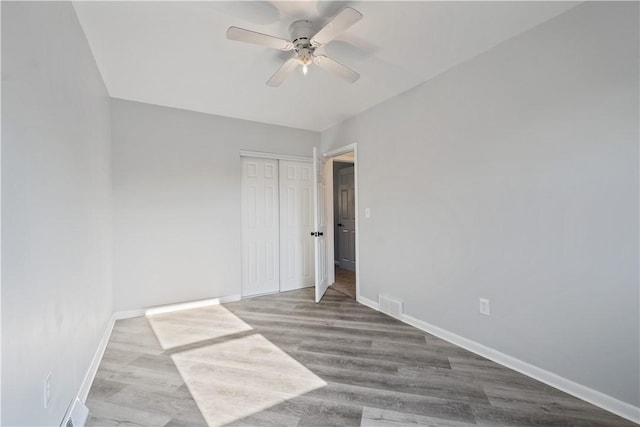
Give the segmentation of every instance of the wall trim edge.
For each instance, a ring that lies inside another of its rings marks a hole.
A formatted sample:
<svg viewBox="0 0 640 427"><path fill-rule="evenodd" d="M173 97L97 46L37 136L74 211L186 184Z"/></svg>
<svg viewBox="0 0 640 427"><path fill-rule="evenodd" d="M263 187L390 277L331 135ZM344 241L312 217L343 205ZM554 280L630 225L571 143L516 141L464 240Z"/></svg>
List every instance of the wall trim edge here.
<svg viewBox="0 0 640 427"><path fill-rule="evenodd" d="M114 314L112 314L107 323L107 325L104 331L93 358L88 368L78 393L77 398L80 402L84 403L88 396L92 384L109 341L116 319Z"/></svg>
<svg viewBox="0 0 640 427"><path fill-rule="evenodd" d="M378 303L374 301L359 295L357 298L357 302L358 302L373 309L377 311L379 311L379 305Z"/></svg>
<svg viewBox="0 0 640 427"><path fill-rule="evenodd" d="M300 162L313 162L311 157L295 155L275 153L246 150L241 149L240 152L240 157L249 157L270 159L277 160L302 161Z"/></svg>
<svg viewBox="0 0 640 427"><path fill-rule="evenodd" d="M640 424L640 408L627 403L588 387L574 382L551 372L538 367L456 334L403 313L400 320L408 324L442 339L493 361L583 400L633 422Z"/></svg>
<svg viewBox="0 0 640 427"><path fill-rule="evenodd" d="M227 295L229 296L191 301L179 303L154 306L143 308L134 309L119 311L114 313L115 320L119 320L126 319L148 315L152 315L172 312L215 305L238 301L242 298L240 294Z"/></svg>

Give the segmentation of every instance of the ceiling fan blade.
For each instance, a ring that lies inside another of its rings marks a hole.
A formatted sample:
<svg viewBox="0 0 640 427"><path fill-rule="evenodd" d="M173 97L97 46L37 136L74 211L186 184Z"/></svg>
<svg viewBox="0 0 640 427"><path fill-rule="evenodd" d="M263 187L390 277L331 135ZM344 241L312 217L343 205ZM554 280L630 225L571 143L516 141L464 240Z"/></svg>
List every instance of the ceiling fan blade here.
<svg viewBox="0 0 640 427"><path fill-rule="evenodd" d="M314 57L314 63L321 68L338 75L349 82L353 83L359 79L360 75L356 72L332 59L324 55L319 55Z"/></svg>
<svg viewBox="0 0 640 427"><path fill-rule="evenodd" d="M293 45L290 41L276 37L232 26L227 29L227 39L261 45L286 51L293 49Z"/></svg>
<svg viewBox="0 0 640 427"><path fill-rule="evenodd" d="M273 75L266 83L269 86L274 87L278 87L285 80L287 76L291 73L297 68L299 64L296 58L291 58L285 62Z"/></svg>
<svg viewBox="0 0 640 427"><path fill-rule="evenodd" d="M363 16L359 11L349 7L343 9L311 39L311 44L316 47L322 46L332 40L348 28L350 27L360 20Z"/></svg>

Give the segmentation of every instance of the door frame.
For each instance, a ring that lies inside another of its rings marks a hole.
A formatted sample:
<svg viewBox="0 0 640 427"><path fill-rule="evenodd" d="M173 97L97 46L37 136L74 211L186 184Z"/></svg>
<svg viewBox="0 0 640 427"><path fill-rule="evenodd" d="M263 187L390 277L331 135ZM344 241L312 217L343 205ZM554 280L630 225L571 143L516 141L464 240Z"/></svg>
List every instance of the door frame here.
<svg viewBox="0 0 640 427"><path fill-rule="evenodd" d="M240 149L239 153L240 157L249 157L270 159L279 160L285 160L306 162L311 163L312 161L312 157L286 154L266 152L247 150Z"/></svg>
<svg viewBox="0 0 640 427"><path fill-rule="evenodd" d="M359 207L358 172L358 157L357 142L352 143L326 152L321 155L326 159L325 182L327 194L326 195L326 210L331 213L327 217L327 256L328 280L332 285L335 281L335 263L334 242L335 226L334 222L333 181L333 168L334 158L350 152L354 152L354 187L355 209L355 228L356 232L355 241L356 260L355 264L356 282L356 301L360 302L360 254Z"/></svg>

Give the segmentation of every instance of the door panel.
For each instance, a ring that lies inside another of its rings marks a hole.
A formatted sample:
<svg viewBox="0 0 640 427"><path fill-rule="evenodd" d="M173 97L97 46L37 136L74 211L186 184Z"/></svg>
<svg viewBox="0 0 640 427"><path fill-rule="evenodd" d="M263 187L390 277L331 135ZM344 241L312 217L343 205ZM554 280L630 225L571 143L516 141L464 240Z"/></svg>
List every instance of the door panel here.
<svg viewBox="0 0 640 427"><path fill-rule="evenodd" d="M277 160L242 157L241 161L242 201L242 296L248 296L279 291L279 220L278 164Z"/></svg>
<svg viewBox="0 0 640 427"><path fill-rule="evenodd" d="M314 200L315 264L315 290L316 302L319 302L326 291L328 287L327 253L326 240L326 226L325 199L326 195L325 180L324 176L325 172L325 164L324 159L318 152L315 146L313 152L313 180Z"/></svg>
<svg viewBox="0 0 640 427"><path fill-rule="evenodd" d="M338 173L338 190L339 194L338 203L338 219L337 223L338 233L337 233L339 253L339 266L350 271L355 271L355 193L354 166L341 169Z"/></svg>
<svg viewBox="0 0 640 427"><path fill-rule="evenodd" d="M312 247L313 239L310 234L313 230L312 190L312 167L310 163L290 161L280 161L280 202L281 210L280 219L280 291L286 291L314 285L314 264Z"/></svg>

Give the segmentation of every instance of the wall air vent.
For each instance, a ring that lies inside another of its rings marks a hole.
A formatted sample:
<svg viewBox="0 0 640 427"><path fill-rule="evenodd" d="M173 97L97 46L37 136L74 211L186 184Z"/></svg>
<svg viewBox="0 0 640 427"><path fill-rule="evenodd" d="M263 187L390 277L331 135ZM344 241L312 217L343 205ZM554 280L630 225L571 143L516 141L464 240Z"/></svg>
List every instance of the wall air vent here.
<svg viewBox="0 0 640 427"><path fill-rule="evenodd" d="M400 319L402 315L403 311L403 305L402 301L385 295L379 295L379 307L380 311L393 317Z"/></svg>

